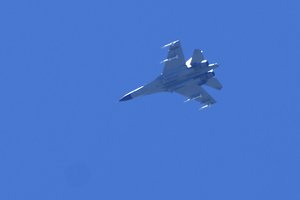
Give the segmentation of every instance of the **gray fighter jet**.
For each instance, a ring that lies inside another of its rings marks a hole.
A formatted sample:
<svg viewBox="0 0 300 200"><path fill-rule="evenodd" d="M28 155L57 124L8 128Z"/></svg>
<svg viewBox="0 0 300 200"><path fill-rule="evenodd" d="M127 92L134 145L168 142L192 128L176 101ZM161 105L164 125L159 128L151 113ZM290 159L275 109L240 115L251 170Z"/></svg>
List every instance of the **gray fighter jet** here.
<svg viewBox="0 0 300 200"><path fill-rule="evenodd" d="M201 50L195 49L191 58L186 61L183 54L180 41L178 40L164 46L162 47L169 47L168 54L166 59L161 62L164 63L164 67L163 71L155 80L128 93L121 98L120 101L126 101L132 99L136 97L155 93L160 92L175 92L180 94L188 98L187 101L194 100L198 101L202 103L202 109L208 107L217 102L200 86L206 85L219 90L223 87L221 84L215 77L214 69L218 67L218 63L210 64L204 57Z"/></svg>

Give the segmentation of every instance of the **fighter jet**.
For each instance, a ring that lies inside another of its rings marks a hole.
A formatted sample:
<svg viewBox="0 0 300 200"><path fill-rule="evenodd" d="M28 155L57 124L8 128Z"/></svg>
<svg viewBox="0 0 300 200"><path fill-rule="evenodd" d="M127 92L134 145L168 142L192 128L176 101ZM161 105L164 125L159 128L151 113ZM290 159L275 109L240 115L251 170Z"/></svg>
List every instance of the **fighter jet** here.
<svg viewBox="0 0 300 200"><path fill-rule="evenodd" d="M162 73L155 79L151 82L132 91L123 96L119 101L126 101L135 98L139 96L147 95L160 92L175 92L186 97L188 101L192 100L199 101L202 105L201 109L206 108L210 106L216 102L213 97L208 94L201 85L206 85L218 90L222 89L221 83L215 78L215 74L214 70L219 66L217 63L211 64L204 58L203 53L200 49L195 49L191 58L186 61L183 54L179 39L166 45L162 48L168 47L168 54L166 59L162 61L164 68Z"/></svg>

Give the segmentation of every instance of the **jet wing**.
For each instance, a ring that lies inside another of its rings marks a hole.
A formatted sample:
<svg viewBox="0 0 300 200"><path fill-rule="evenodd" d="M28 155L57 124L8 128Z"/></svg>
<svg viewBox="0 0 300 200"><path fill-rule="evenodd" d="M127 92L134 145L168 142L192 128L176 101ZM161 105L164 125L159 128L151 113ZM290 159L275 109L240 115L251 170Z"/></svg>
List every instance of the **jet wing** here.
<svg viewBox="0 0 300 200"><path fill-rule="evenodd" d="M165 47L169 47L167 58L162 62L166 64L165 65L163 70L163 74L167 75L175 72L178 71L183 68L186 68L185 63L185 59L182 50L181 45L179 40L178 40L164 46Z"/></svg>
<svg viewBox="0 0 300 200"><path fill-rule="evenodd" d="M205 105L202 107L207 106L216 103L216 102L213 97L208 94L201 86L197 85L197 83L190 83L174 91L184 96L188 97L188 101L191 100L195 100L200 102Z"/></svg>

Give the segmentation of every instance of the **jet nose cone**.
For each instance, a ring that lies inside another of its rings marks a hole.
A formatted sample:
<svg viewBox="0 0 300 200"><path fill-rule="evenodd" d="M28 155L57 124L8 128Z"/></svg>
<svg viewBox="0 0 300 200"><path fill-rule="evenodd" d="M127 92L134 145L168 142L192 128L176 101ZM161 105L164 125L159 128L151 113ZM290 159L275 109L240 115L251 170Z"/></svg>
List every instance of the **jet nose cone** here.
<svg viewBox="0 0 300 200"><path fill-rule="evenodd" d="M133 98L131 95L132 94L129 94L124 96L118 101L127 101Z"/></svg>

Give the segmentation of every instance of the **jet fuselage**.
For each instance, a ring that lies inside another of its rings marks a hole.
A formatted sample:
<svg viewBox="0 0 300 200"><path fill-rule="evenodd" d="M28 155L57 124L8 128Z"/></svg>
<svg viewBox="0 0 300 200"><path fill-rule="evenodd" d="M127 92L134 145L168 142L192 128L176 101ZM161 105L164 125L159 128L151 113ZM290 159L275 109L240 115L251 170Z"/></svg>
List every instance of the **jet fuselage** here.
<svg viewBox="0 0 300 200"><path fill-rule="evenodd" d="M201 65L196 65L189 67L184 68L183 70L175 71L174 73L165 75L166 74L162 74L156 78L156 79L149 83L136 89L125 95L123 97L120 101L125 101L129 100L138 96L156 93L159 92L172 92L182 87L190 82L196 82L196 84L200 86L204 84L211 78L215 76L215 74L212 70L219 66L216 64L212 64L208 65L207 63L201 63Z"/></svg>

